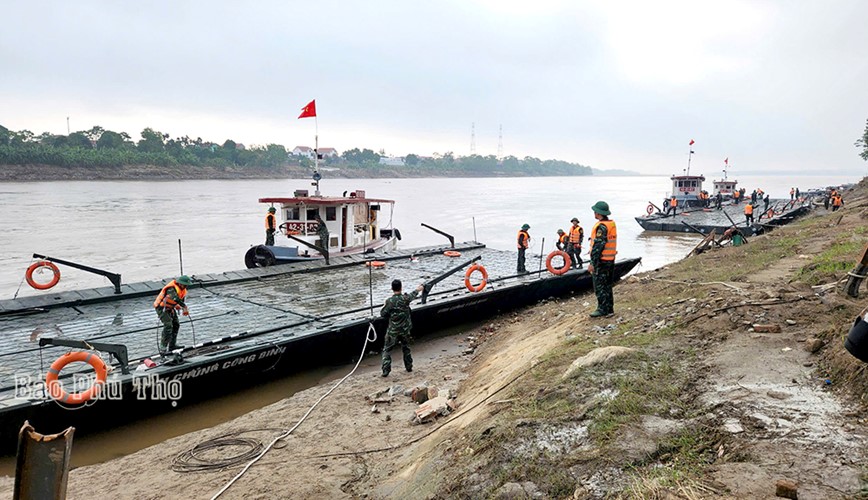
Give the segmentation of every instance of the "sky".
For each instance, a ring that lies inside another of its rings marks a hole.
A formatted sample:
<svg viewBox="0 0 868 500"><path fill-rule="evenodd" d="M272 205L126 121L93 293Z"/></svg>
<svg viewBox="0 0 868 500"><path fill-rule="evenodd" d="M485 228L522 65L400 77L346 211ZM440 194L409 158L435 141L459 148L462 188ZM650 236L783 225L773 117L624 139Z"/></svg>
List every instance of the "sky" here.
<svg viewBox="0 0 868 500"><path fill-rule="evenodd" d="M691 173L719 174L727 157L731 173L825 173L865 175L868 169L853 143L863 135L868 117L868 29L868 3L862 0L709 2L686 1L474 0L412 2L407 0L230 2L225 0L125 2L84 1L3 2L4 27L0 32L0 124L10 129L61 134L84 129L97 125L138 138L146 126L177 137L187 135L221 143L228 138L246 144L312 145L318 130L321 147L382 149L389 155L471 154L471 129L475 130L475 153L497 154L500 126L504 155L559 159L603 169L623 169L648 174L679 174L687 165L690 139L694 140ZM318 119L296 119L303 105L316 98Z"/></svg>

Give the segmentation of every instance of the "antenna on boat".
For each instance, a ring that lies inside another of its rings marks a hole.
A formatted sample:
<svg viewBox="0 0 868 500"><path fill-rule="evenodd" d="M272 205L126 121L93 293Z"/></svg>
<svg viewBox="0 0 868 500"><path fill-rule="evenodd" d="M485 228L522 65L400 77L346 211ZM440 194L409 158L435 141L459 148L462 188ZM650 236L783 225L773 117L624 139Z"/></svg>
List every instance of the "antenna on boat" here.
<svg viewBox="0 0 868 500"><path fill-rule="evenodd" d="M475 217L472 217L472 221L474 237L474 242L478 242L477 238L475 222Z"/></svg>
<svg viewBox="0 0 868 500"><path fill-rule="evenodd" d="M315 182L311 184L315 187L315 196L320 196L319 183L322 177L318 170L315 170L313 175L312 177Z"/></svg>
<svg viewBox="0 0 868 500"><path fill-rule="evenodd" d="M688 163L686 171L686 175L689 176L690 174L690 168L692 156L694 153L692 146L695 142L692 138L689 143L689 148Z"/></svg>
<svg viewBox="0 0 868 500"><path fill-rule="evenodd" d="M181 240L179 237L178 241L179 255L180 271L180 275L184 275L183 266L182 248L181 244Z"/></svg>

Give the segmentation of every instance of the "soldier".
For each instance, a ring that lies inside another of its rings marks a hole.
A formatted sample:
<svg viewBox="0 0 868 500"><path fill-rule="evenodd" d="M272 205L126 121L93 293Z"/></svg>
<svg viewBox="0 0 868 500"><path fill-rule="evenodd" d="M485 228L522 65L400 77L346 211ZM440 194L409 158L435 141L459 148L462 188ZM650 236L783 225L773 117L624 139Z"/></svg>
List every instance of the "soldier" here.
<svg viewBox="0 0 868 500"><path fill-rule="evenodd" d="M764 208L763 212L767 212L769 208L770 200L770 195L766 194L765 193L765 197L763 199L764 204Z"/></svg>
<svg viewBox="0 0 868 500"><path fill-rule="evenodd" d="M402 282L396 278L391 284L393 295L387 299L379 315L388 320L388 324L382 356L382 377L387 377L391 370L391 350L395 347L396 343L400 343L402 348L404 366L407 372L412 372L413 361L409 344L412 340L411 335L412 326L410 304L423 289L422 285L417 286L416 290L408 294L402 294Z"/></svg>
<svg viewBox="0 0 868 500"><path fill-rule="evenodd" d="M183 310L183 315L188 316L189 312L184 300L187 293L187 287L194 284L189 276L183 275L164 286L154 302L154 308L163 326L162 334L159 343L159 350L160 354L185 347L176 344L177 336L180 325L177 313L178 310Z"/></svg>
<svg viewBox="0 0 868 500"><path fill-rule="evenodd" d="M563 251L568 252L569 238L567 234L565 233L563 229L557 229L558 238L556 244L556 249Z"/></svg>
<svg viewBox="0 0 868 500"><path fill-rule="evenodd" d="M753 203L749 202L745 205L744 210L744 214L746 218L746 225L749 226L752 224L754 219L753 214L753 210L754 208Z"/></svg>
<svg viewBox="0 0 868 500"><path fill-rule="evenodd" d="M614 281L614 263L617 250L617 234L615 222L608 219L610 212L608 204L603 201L598 201L592 208L595 217L598 221L592 230L589 271L591 273L598 304L597 309L591 313L589 317L614 316L614 304L612 288Z"/></svg>
<svg viewBox="0 0 868 500"><path fill-rule="evenodd" d="M719 192L718 192L715 197L715 206L717 210L721 210L722 208L722 201L723 197L721 193Z"/></svg>
<svg viewBox="0 0 868 500"><path fill-rule="evenodd" d="M319 237L322 250L322 254L324 258L327 266L329 263L329 232L327 226L320 216L318 212L315 216L315 219L318 225L316 231Z"/></svg>
<svg viewBox="0 0 868 500"><path fill-rule="evenodd" d="M265 217L265 224L266 240L265 245L270 246L274 246L274 234L276 231L276 218L275 216L276 210L274 207L270 207Z"/></svg>
<svg viewBox="0 0 868 500"><path fill-rule="evenodd" d="M528 231L531 227L526 223L521 226L520 232L518 232L517 239L518 259L517 257L517 273L527 273L525 265L525 254L528 247L529 249L529 243L530 237Z"/></svg>
<svg viewBox="0 0 868 500"><path fill-rule="evenodd" d="M569 254L572 261L572 267L577 268L583 268L583 264L581 258L581 243L584 238L583 228L579 224L579 220L575 217L571 219L572 226L570 229L569 240L569 244L567 252Z"/></svg>
<svg viewBox="0 0 868 500"><path fill-rule="evenodd" d="M795 198L795 188L791 187L790 192L791 201L793 201Z"/></svg>

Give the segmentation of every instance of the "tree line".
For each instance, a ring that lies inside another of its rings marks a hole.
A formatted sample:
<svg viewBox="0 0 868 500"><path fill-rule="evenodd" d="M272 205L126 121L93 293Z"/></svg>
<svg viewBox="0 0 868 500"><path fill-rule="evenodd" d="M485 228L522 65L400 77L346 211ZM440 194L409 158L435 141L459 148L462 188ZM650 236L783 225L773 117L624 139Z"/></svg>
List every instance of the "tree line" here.
<svg viewBox="0 0 868 500"><path fill-rule="evenodd" d="M0 125L0 165L50 165L66 167L118 167L128 165L154 165L162 167L206 166L211 167L255 167L273 169L295 165L310 169L314 161L305 155L294 155L284 146L278 144L244 147L229 138L221 144L187 136L173 138L168 134L149 128L142 130L140 140L134 141L129 134L105 129L99 126L65 135L52 134L47 132L37 135L28 130L14 131ZM511 156L501 158L491 155L456 156L451 152L429 156L409 154L404 157L402 166L384 165L379 161L386 156L384 151L376 152L370 149L354 148L343 152L340 156L323 156L319 164L330 167L376 171L399 171L411 175L479 176L498 175L591 175L591 168L580 164L557 160L542 160L529 156L522 158Z"/></svg>

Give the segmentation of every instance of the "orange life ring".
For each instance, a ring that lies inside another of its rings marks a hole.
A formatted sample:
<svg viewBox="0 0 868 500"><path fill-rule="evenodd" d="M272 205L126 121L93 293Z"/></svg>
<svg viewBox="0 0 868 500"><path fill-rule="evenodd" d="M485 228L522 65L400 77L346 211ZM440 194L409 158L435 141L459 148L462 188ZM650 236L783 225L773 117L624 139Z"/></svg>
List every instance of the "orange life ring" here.
<svg viewBox="0 0 868 500"><path fill-rule="evenodd" d="M446 251L442 254L449 257L458 257L462 254L461 253L457 251L453 251L449 250L451 251Z"/></svg>
<svg viewBox="0 0 868 500"><path fill-rule="evenodd" d="M97 354L81 351L66 353L53 362L48 371L46 378L46 385L49 395L54 399L64 403L73 404L80 404L85 403L98 395L101 388L106 382L107 372L107 366ZM85 362L91 365L94 369L96 373L96 381L86 390L82 392L70 394L64 391L58 380L59 373L65 366L73 362Z"/></svg>
<svg viewBox="0 0 868 500"><path fill-rule="evenodd" d="M369 267L377 268L381 268L385 267L386 263L382 261L367 261L365 265Z"/></svg>
<svg viewBox="0 0 868 500"><path fill-rule="evenodd" d="M478 292L484 289L487 284L488 276L487 271L483 265L479 264L473 264L465 273L465 285L468 290L472 292ZM481 272L482 276L482 280L479 284L475 286L471 284L470 280L470 276L477 271Z"/></svg>
<svg viewBox="0 0 868 500"><path fill-rule="evenodd" d="M28 284L35 289L42 290L50 289L58 283L60 279L60 271L56 265L49 261L37 261L29 266L26 272L26 280ZM35 270L45 267L52 269L53 275L52 280L47 283L43 284L36 282L32 277Z"/></svg>
<svg viewBox="0 0 868 500"><path fill-rule="evenodd" d="M770 208L767 212L766 215L768 219L774 218L775 212L774 210Z"/></svg>
<svg viewBox="0 0 868 500"><path fill-rule="evenodd" d="M565 252L561 250L555 250L550 253L547 257L546 262L546 266L547 270L553 274L557 275L561 275L566 273L570 268L572 264L572 261L569 255ZM553 258L559 255L564 259L564 265L559 268L555 268L552 263Z"/></svg>
<svg viewBox="0 0 868 500"><path fill-rule="evenodd" d="M653 214L654 210L654 207L650 202L646 208L646 213L649 215Z"/></svg>

